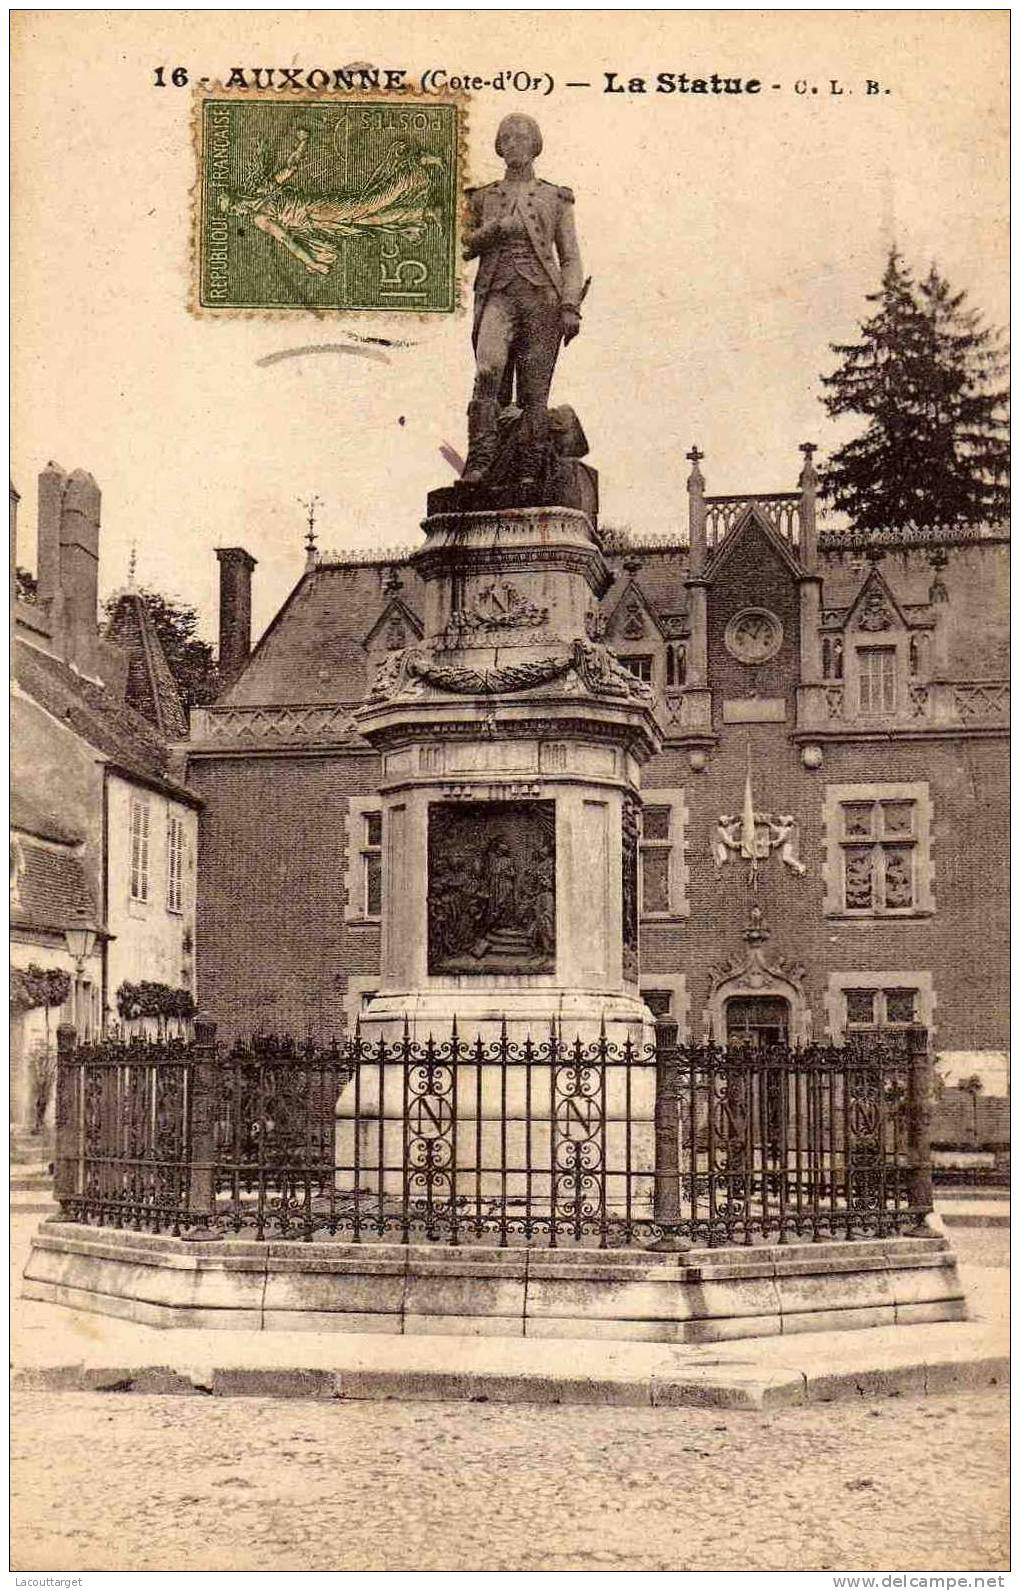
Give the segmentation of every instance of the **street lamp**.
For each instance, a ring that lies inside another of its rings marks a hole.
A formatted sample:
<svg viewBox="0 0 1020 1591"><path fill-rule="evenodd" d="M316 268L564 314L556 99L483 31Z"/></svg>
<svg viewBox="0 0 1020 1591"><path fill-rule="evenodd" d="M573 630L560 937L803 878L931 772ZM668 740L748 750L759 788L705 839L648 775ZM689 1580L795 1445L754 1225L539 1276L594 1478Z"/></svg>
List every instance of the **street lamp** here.
<svg viewBox="0 0 1020 1591"><path fill-rule="evenodd" d="M76 1036L80 1041L83 1037L80 1007L80 984L85 964L91 954L96 938L96 930L82 913L65 927L64 934L69 953L75 965L73 1017Z"/></svg>

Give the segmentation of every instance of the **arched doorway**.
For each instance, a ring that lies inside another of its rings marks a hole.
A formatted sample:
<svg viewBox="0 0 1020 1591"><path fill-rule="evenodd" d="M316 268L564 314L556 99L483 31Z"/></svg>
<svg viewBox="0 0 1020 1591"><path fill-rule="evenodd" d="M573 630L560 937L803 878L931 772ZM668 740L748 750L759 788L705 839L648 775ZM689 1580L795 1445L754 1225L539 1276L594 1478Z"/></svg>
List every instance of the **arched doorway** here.
<svg viewBox="0 0 1020 1591"><path fill-rule="evenodd" d="M777 958L767 962L759 944L754 944L743 961L732 960L713 969L703 1020L706 1037L718 1043L761 1046L786 1045L793 1047L811 1043L811 1014L804 997L803 984L805 970L802 965Z"/></svg>
<svg viewBox="0 0 1020 1591"><path fill-rule="evenodd" d="M779 1045L788 1045L790 1041L790 1001L784 997L776 995L757 995L739 994L725 1000L725 1042L727 1046L738 1046L744 1048L758 1048Z"/></svg>

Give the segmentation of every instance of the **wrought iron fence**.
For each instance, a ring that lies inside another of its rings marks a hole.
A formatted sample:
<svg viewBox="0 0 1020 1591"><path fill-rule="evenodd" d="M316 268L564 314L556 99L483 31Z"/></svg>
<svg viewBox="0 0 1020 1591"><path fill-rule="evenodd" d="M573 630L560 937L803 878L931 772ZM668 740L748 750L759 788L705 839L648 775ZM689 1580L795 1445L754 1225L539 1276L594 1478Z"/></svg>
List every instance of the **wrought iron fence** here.
<svg viewBox="0 0 1020 1591"><path fill-rule="evenodd" d="M929 1062L924 1029L909 1029L898 1044L864 1034L847 1047L745 1049L676 1045L674 1024L660 1023L656 1046L542 1039L475 1041L362 1041L325 1048L266 1038L220 1051L212 1024L198 1021L195 1043L104 1042L75 1048L73 1031L60 1030L58 1076L56 1190L63 1219L191 1236L617 1247L643 1243L660 1249L853 1238L914 1230L931 1207Z"/></svg>

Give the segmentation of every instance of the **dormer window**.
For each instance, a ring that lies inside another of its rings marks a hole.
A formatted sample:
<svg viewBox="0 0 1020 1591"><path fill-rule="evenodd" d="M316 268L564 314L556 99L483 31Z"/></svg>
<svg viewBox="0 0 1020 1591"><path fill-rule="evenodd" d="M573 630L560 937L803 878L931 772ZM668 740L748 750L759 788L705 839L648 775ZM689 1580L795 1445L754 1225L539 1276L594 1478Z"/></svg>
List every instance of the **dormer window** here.
<svg viewBox="0 0 1020 1591"><path fill-rule="evenodd" d="M620 655L617 661L637 678L648 684L652 684L653 658L651 654Z"/></svg>
<svg viewBox="0 0 1020 1591"><path fill-rule="evenodd" d="M858 710L861 717L881 717L896 713L897 708L897 650L895 646L869 646L858 648Z"/></svg>

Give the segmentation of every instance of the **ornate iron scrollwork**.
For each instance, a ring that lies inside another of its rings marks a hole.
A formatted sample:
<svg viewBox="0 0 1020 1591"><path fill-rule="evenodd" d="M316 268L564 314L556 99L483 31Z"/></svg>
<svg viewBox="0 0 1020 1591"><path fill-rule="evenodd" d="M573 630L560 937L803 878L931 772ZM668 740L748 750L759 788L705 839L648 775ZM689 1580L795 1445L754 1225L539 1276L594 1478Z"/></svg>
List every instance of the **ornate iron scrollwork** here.
<svg viewBox="0 0 1020 1591"><path fill-rule="evenodd" d="M437 1060L431 1054L423 1061L416 1060L408 1069L405 1103L406 1142L404 1185L409 1227L421 1229L426 1237L433 1240L450 1232L455 1225L454 1184L456 1148L455 1075L453 1065Z"/></svg>

